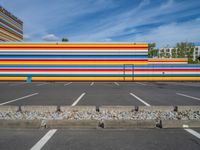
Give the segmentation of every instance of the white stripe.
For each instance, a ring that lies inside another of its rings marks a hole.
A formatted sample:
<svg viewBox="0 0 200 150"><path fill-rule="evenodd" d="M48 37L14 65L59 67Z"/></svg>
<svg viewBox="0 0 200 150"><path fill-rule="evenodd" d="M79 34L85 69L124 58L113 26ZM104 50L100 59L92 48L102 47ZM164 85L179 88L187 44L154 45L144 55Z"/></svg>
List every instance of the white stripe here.
<svg viewBox="0 0 200 150"><path fill-rule="evenodd" d="M41 55L41 56L49 54L47 55L59 55L57 54L62 55L82 55L80 56L85 55L115 55L117 56L122 55L122 53L114 52L104 52L106 53L100 52L89 52L91 53L87 52L83 53L79 52L54 52L56 53L52 52L45 53L29 52L31 53L27 52L20 53L14 52L9 53L7 52L0 52L2 56L3 55L11 55L9 54L16 55L20 55L18 54L23 55ZM146 52L142 53L143 52L137 52L139 53L134 53L134 55L147 55L147 53ZM133 53L129 52L123 52L123 56L124 55L133 55Z"/></svg>
<svg viewBox="0 0 200 150"><path fill-rule="evenodd" d="M82 93L78 98L71 106L75 106L81 99L86 93Z"/></svg>
<svg viewBox="0 0 200 150"><path fill-rule="evenodd" d="M12 100L8 101L9 102L0 103L0 105L4 105L10 103L20 100L33 96L37 95L39 93L34 93L23 97Z"/></svg>
<svg viewBox="0 0 200 150"><path fill-rule="evenodd" d="M53 129L49 130L36 144L29 150L40 150L48 141L55 133L57 130L58 129Z"/></svg>
<svg viewBox="0 0 200 150"><path fill-rule="evenodd" d="M197 132L191 129L184 129L184 130L193 135L199 139L200 139L200 134Z"/></svg>
<svg viewBox="0 0 200 150"><path fill-rule="evenodd" d="M82 74L86 75L93 74L114 74L118 75L119 74L123 75L124 73L122 71L120 72L121 71L117 72L108 72L110 73L106 72L97 71L99 72L95 71L96 72L83 72L85 71L81 72L53 72L55 71L50 72L46 73L48 72L30 72L32 73L24 71L23 73L19 72L2 72L1 75L10 74L15 75L17 74L22 75L31 74L33 75L38 74L42 74L40 75L44 74L42 75L55 74L60 74L58 75L65 74ZM26 84L28 83L24 83L22 84Z"/></svg>
<svg viewBox="0 0 200 150"><path fill-rule="evenodd" d="M49 83L41 83L35 86L40 86L48 84Z"/></svg>
<svg viewBox="0 0 200 150"><path fill-rule="evenodd" d="M94 85L94 83L93 81L90 85L90 86Z"/></svg>
<svg viewBox="0 0 200 150"><path fill-rule="evenodd" d="M129 94L131 95L141 102L147 106L152 106L146 102L134 94L132 93Z"/></svg>
<svg viewBox="0 0 200 150"><path fill-rule="evenodd" d="M54 48L56 49L50 50L44 49L30 50L26 49L22 50L15 50L11 48L9 51L10 52L9 53L16 52L21 52L25 53L28 52L28 53L32 52L36 53L39 52L37 53L41 52L45 52L49 53L48 52L52 53L61 52L65 53L66 52L80 52L84 53L87 52L91 53L94 52L101 52L106 53L108 52L119 53L121 54L125 52L136 53L147 53L148 51L147 49L143 49L139 50L138 49L130 50L125 49L117 50L104 49L104 50L93 49L89 50L83 50L82 48L78 49L69 49L61 50ZM7 52L8 54L8 51L5 49L1 49L1 52Z"/></svg>
<svg viewBox="0 0 200 150"><path fill-rule="evenodd" d="M180 93L175 93L178 95L186 97L197 100L200 100L200 98L195 97L184 94Z"/></svg>
<svg viewBox="0 0 200 150"><path fill-rule="evenodd" d="M113 83L116 84L118 87L119 85L119 83L115 82Z"/></svg>
<svg viewBox="0 0 200 150"><path fill-rule="evenodd" d="M135 82L136 84L143 85L145 86L146 84L139 82Z"/></svg>
<svg viewBox="0 0 200 150"><path fill-rule="evenodd" d="M65 84L63 85L65 86L69 85L73 82L70 82Z"/></svg>

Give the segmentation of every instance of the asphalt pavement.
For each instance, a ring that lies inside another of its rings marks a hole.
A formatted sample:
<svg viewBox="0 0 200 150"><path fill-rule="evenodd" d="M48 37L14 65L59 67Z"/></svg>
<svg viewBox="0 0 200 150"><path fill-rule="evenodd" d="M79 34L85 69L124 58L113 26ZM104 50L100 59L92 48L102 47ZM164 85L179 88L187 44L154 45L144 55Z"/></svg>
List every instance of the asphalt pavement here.
<svg viewBox="0 0 200 150"><path fill-rule="evenodd" d="M199 150L200 146L200 140L194 136L181 129L146 129L124 130L59 130L43 145L41 141L42 137L44 141L46 140L43 137L50 131L45 129L46 130L0 130L0 149L13 150L27 150L33 148L38 148L42 145L42 150L57 150L55 149L64 150L68 149L73 150L94 150L92 149L103 150L101 149L110 150L156 150Z"/></svg>
<svg viewBox="0 0 200 150"><path fill-rule="evenodd" d="M145 105L144 101L150 105L200 105L200 82L36 82L32 83L12 82L0 82L0 105L73 105L76 101L76 105L93 105L97 106L108 105L134 105L136 106ZM4 129L0 129L0 149L13 150L23 150L32 149L30 150L45 149L51 150L60 149L58 150L70 149L74 150L79 149L98 149L111 149L115 150L119 149L128 150L147 150L151 149L160 150L195 150L200 149L200 129L193 129L191 133L183 129L145 129L123 130L110 130L106 129L88 130L74 130L46 129L40 130Z"/></svg>
<svg viewBox="0 0 200 150"><path fill-rule="evenodd" d="M129 93L132 93L146 102L151 105L174 105L172 106L181 105L200 105L200 82L161 82L50 82L38 83L40 82L30 83L8 82L4 83L0 82L0 104L7 102L6 105L71 105L84 93L85 93L83 97L82 96L77 105L93 105L97 106L106 105L132 105L139 106L144 104L136 98Z"/></svg>

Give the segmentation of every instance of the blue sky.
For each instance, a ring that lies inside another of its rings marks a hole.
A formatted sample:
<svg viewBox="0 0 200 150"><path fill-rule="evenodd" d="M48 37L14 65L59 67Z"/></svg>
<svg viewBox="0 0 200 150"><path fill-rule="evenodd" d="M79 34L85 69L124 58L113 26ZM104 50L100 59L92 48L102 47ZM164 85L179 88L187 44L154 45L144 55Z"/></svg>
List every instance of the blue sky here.
<svg viewBox="0 0 200 150"><path fill-rule="evenodd" d="M34 42L55 42L60 41L63 36L69 38L70 42L135 42L133 43L142 42L156 42L159 47L173 46L175 43L183 41L194 42L200 42L200 0L0 0L0 4L9 11L14 14L24 22L24 33L25 41Z"/></svg>

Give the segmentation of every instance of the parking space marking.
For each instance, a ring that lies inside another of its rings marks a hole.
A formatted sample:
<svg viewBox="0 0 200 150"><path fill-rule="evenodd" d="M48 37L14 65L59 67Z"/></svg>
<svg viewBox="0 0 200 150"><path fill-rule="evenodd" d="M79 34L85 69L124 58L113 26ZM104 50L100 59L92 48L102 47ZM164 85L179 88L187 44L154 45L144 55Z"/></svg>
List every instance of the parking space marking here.
<svg viewBox="0 0 200 150"><path fill-rule="evenodd" d="M78 98L71 106L75 106L82 98L86 93L82 93Z"/></svg>
<svg viewBox="0 0 200 150"><path fill-rule="evenodd" d="M53 129L49 130L36 144L29 150L38 150L42 149L42 148L49 140L52 136L56 133L57 129Z"/></svg>
<svg viewBox="0 0 200 150"><path fill-rule="evenodd" d="M184 129L184 130L193 135L199 139L200 139L200 134L197 132L191 129Z"/></svg>
<svg viewBox="0 0 200 150"><path fill-rule="evenodd" d="M137 84L141 85L146 86L146 84L139 82L134 82Z"/></svg>
<svg viewBox="0 0 200 150"><path fill-rule="evenodd" d="M0 106L3 105L14 102L20 100L30 97L37 95L39 93L35 93L22 97L12 100L2 103L0 103Z"/></svg>
<svg viewBox="0 0 200 150"><path fill-rule="evenodd" d="M69 85L73 82L70 82L65 84L63 85L65 86Z"/></svg>
<svg viewBox="0 0 200 150"><path fill-rule="evenodd" d="M152 106L146 102L134 94L132 93L129 94L134 97L141 102L147 106L151 107L149 106Z"/></svg>
<svg viewBox="0 0 200 150"><path fill-rule="evenodd" d="M39 83L41 84L37 84L36 86L40 86L45 85L50 83Z"/></svg>
<svg viewBox="0 0 200 150"><path fill-rule="evenodd" d="M94 85L94 82L93 82L89 85L92 86Z"/></svg>
<svg viewBox="0 0 200 150"><path fill-rule="evenodd" d="M193 99L198 100L200 100L200 98L195 97L188 95L180 93L175 93L178 95L182 96Z"/></svg>
<svg viewBox="0 0 200 150"><path fill-rule="evenodd" d="M113 83L118 86L119 86L119 83L115 82Z"/></svg>

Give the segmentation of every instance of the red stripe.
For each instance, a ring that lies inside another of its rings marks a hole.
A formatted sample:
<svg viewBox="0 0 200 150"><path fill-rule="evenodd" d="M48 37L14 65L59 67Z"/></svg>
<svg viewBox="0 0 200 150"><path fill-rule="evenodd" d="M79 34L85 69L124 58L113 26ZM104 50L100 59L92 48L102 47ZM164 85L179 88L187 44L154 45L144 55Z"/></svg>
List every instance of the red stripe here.
<svg viewBox="0 0 200 150"><path fill-rule="evenodd" d="M5 30L11 34L12 34L21 39L23 38L23 36L18 34L18 33L15 32L9 29L7 29L4 27L0 27L1 28L4 30Z"/></svg>
<svg viewBox="0 0 200 150"><path fill-rule="evenodd" d="M152 69L133 69L136 71L152 71L150 72L157 71L195 71L200 70L200 69L154 69L156 70Z"/></svg>
<svg viewBox="0 0 200 150"><path fill-rule="evenodd" d="M6 22L2 20L0 20L0 22L8 26L14 30L18 31L19 33L23 34L23 32L15 27L13 26L12 26Z"/></svg>
<svg viewBox="0 0 200 150"><path fill-rule="evenodd" d="M93 62L100 61L147 61L147 59L140 59L134 60L135 59L126 60L128 59L123 60L125 59L115 60L108 60L96 59L92 60L86 59L82 60L78 59L78 60L77 59L69 60L70 59L66 60L66 59L59 60L53 59L55 60L51 59L45 60L44 59L40 60L28 59L30 60L22 59L3 59L5 60L0 60L1 62L8 61L12 61L10 62L17 61L28 61L26 62L31 61L35 61L33 62L37 61L35 62L39 61L37 62L42 61L56 61L57 62L62 61L60 62L65 61L78 61L78 62L83 61L95 61Z"/></svg>
<svg viewBox="0 0 200 150"><path fill-rule="evenodd" d="M24 50L31 49L37 50L44 49L59 49L63 50L70 49L87 50L109 50L107 49L112 50L127 50L125 49L130 50L142 50L146 51L149 50L145 47L67 47L69 46L63 47L58 47L60 46L56 47L52 46L36 47L22 47L24 46L18 47L14 47L10 46L12 47L6 46L0 46L0 48L9 49L7 50L16 49Z"/></svg>
<svg viewBox="0 0 200 150"><path fill-rule="evenodd" d="M182 72L189 72L193 71L198 72L200 71L200 69L196 70L197 69L187 69L183 70L185 69L168 70L154 70L142 69L144 70L140 69L133 69L135 70L129 69L125 69L127 70L121 69L0 69L0 72L10 71L11 72L24 72L22 71L31 72L33 71L38 72L43 72L45 71L50 72L54 71L52 72L59 72L63 71L68 72L74 71L72 72L77 72L84 71L82 72L97 71L106 71L108 72L117 71L115 72L120 71L127 71L142 72L142 71L149 72L158 72L162 71L175 72L177 71Z"/></svg>

